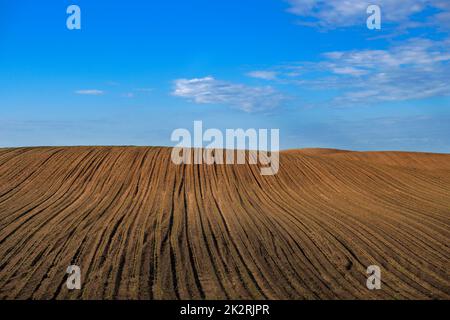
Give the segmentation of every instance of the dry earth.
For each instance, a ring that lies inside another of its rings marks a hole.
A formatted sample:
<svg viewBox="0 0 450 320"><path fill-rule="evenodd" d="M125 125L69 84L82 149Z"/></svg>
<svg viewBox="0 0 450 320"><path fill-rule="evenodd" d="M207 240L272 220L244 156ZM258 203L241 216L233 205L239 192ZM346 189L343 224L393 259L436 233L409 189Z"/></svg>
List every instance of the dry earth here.
<svg viewBox="0 0 450 320"><path fill-rule="evenodd" d="M0 149L0 299L216 299L450 299L449 263L450 251L450 155L390 152L363 153L320 149L282 151L280 170L276 176L261 176L257 165L173 165L170 160L171 149L135 147L75 147L71 148L34 148ZM82 273L82 290L69 291L66 287L66 268L71 264L80 265ZM382 290L369 291L366 287L366 267L375 264L382 268Z"/></svg>

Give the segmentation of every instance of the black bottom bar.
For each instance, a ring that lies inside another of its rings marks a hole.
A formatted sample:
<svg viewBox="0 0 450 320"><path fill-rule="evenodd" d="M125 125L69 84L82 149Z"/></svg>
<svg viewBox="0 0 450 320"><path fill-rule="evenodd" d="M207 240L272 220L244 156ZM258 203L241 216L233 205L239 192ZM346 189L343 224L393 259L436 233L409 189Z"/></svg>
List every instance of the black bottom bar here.
<svg viewBox="0 0 450 320"><path fill-rule="evenodd" d="M384 318L395 313L401 314L403 319L408 316L416 316L423 315L430 319L433 314L442 314L449 309L449 301L0 301L0 307L3 312L10 311L16 316L22 313L31 313L35 317L55 318L64 319L70 318L77 319L97 317L101 319L108 317L121 318L125 320L138 319L311 319L324 317L365 319L370 318Z"/></svg>

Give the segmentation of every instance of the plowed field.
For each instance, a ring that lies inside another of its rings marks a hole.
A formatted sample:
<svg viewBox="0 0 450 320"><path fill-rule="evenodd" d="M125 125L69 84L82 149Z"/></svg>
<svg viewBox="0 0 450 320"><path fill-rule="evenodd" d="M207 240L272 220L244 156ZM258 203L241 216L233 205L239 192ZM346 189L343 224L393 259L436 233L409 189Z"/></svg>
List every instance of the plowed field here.
<svg viewBox="0 0 450 320"><path fill-rule="evenodd" d="M262 176L257 165L175 165L170 161L170 148L122 147L86 147L0 149L0 299L358 299L450 299L450 155L390 152L353 152L317 149L284 151L280 156L280 170L276 176ZM366 286L366 267L377 264L382 269L382 289L370 291ZM72 264L80 266L82 274L82 290L68 291L66 268Z"/></svg>

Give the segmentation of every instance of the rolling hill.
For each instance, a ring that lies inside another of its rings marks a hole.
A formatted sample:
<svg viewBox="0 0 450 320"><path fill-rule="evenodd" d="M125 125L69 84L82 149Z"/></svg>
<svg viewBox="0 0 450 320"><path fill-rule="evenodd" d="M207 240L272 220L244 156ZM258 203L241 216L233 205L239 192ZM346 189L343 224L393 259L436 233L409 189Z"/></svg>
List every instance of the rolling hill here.
<svg viewBox="0 0 450 320"><path fill-rule="evenodd" d="M354 152L326 149L291 150L280 153L280 170L276 176L260 176L258 165L173 165L170 159L171 149L159 147L47 147L0 149L0 299L327 299L450 299L450 155L396 152ZM82 290L69 291L66 287L66 267L72 264L80 266L82 274ZM366 267L377 264L382 269L382 289L370 291L366 286Z"/></svg>

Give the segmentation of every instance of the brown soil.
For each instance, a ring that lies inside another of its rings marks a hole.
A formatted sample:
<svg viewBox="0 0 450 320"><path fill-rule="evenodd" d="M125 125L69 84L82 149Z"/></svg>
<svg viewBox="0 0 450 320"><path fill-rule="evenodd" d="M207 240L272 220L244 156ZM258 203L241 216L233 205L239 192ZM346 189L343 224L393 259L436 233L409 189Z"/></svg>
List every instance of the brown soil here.
<svg viewBox="0 0 450 320"><path fill-rule="evenodd" d="M171 149L135 147L75 147L71 148L34 148L0 149L0 299L216 299L450 299L449 263L450 249L450 155L389 152L370 152L364 153L315 149L286 151L281 154L279 174L272 176L261 176L257 165L173 165L170 160ZM66 287L66 268L72 264L80 265L82 274L82 290L69 291ZM371 291L366 288L366 267L377 264L382 269L382 289Z"/></svg>

